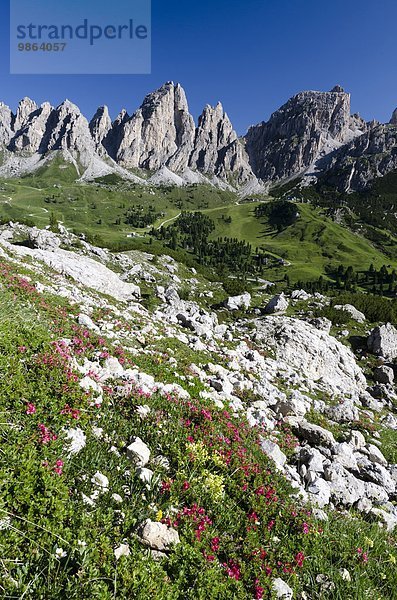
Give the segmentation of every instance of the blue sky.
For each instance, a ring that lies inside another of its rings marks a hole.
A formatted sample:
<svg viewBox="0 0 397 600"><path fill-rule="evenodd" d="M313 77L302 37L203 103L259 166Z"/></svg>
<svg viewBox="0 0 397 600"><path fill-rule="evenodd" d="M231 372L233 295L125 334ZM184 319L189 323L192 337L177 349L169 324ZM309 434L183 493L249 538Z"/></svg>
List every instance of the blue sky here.
<svg viewBox="0 0 397 600"><path fill-rule="evenodd" d="M9 27L8 0L2 0L0 10L0 99L14 108L21 97L28 95L40 103L46 99L56 105L66 97L78 104L87 117L91 117L98 105L107 104L113 117L124 107L131 113L138 107L146 94L168 80L179 81L186 90L192 114L197 118L206 103L213 104L221 100L238 132L243 134L249 125L266 119L293 94L305 89L328 90L338 83L352 94L352 110L359 113L366 119L388 120L397 104L397 49L396 42L397 4L395 0L272 0L152 0L152 75L101 76L9 75ZM110 1L117 6L118 0L96 0L95 5ZM93 0L79 0L90 8ZM67 4L69 0L53 0Z"/></svg>

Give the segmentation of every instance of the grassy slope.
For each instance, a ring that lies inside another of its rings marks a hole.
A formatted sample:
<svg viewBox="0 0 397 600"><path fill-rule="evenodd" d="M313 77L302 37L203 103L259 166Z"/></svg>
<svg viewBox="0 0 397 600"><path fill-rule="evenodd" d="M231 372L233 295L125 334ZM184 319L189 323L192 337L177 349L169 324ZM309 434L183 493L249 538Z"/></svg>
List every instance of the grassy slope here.
<svg viewBox="0 0 397 600"><path fill-rule="evenodd" d="M18 180L0 180L0 218L13 220L32 219L40 228L49 224L49 213L54 212L58 220L62 221L68 226L78 231L100 236L106 244L124 240L134 229L124 223L124 215L130 207L154 205L157 212L165 213L156 221L155 226L159 226L163 221L174 217L182 210L192 210L229 204L235 200L234 194L203 186L197 189L193 187L180 189L176 188L145 188L124 183L114 186L108 186L80 183L76 182L76 171L72 165L66 165L55 158L47 167L43 167L33 174ZM121 220L121 224L116 224L117 219Z"/></svg>
<svg viewBox="0 0 397 600"><path fill-rule="evenodd" d="M292 280L317 278L324 273L325 266L330 264L350 266L357 270L368 268L371 263L378 267L384 264L392 264L396 266L396 262L392 263L381 251L373 247L371 243L327 218L322 211L306 204L299 204L300 219L293 225L279 233L269 227L265 219L258 220L253 216L254 209L253 205L245 204L204 211L215 220L217 226L215 236L225 236L242 238L250 242L253 247L261 246L270 252L292 263L289 271ZM232 216L232 224L226 224L221 215Z"/></svg>
<svg viewBox="0 0 397 600"><path fill-rule="evenodd" d="M292 263L287 270L283 267L269 272L268 279L282 277L287 271L292 281L318 278L329 264L352 266L358 270L366 268L372 263L377 267L387 264L397 265L369 242L325 217L322 211L306 204L298 205L301 216L297 223L280 233L270 230L266 222L254 218L254 204L237 204L237 195L207 187L171 188L144 188L123 183L112 186L76 184L76 171L72 165L66 165L55 159L46 167L20 180L0 181L0 218L11 220L30 219L40 227L48 226L50 213L54 212L57 218L71 228L100 238L104 246L128 241L127 235L135 231L140 236L145 235L145 230L135 230L124 223L124 216L129 207L154 205L156 211L163 214L155 223L156 227L177 216L181 210L203 210L216 222L215 237L222 236L235 237L250 242L254 249L258 246L264 247L267 251ZM144 239L128 240L131 247L160 250L156 248L147 248ZM231 224L225 223L221 216L233 218Z"/></svg>

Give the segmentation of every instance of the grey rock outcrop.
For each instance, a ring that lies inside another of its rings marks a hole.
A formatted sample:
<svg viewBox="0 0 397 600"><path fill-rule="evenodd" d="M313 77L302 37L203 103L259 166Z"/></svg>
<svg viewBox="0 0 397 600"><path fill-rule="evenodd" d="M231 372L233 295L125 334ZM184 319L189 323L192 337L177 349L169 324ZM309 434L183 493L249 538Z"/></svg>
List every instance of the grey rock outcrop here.
<svg viewBox="0 0 397 600"><path fill-rule="evenodd" d="M265 181L274 181L295 176L303 172L318 159L322 156L334 150L357 134L357 122L351 119L350 110L350 95L346 93L338 86L330 92L325 92L308 91L297 94L271 116L268 121L250 128L246 136L246 148L250 159L250 163L256 176Z"/></svg>
<svg viewBox="0 0 397 600"><path fill-rule="evenodd" d="M230 311L236 310L247 309L250 307L251 301L251 296L249 293L245 293L238 296L234 296L230 297L224 302L224 306Z"/></svg>
<svg viewBox="0 0 397 600"><path fill-rule="evenodd" d="M78 255L74 252L58 248L51 236L41 233L36 236L32 229L36 244L44 244L46 249L32 248L21 246L14 246L5 239L0 237L0 245L11 250L20 257L31 257L42 262L55 271L81 284L86 285L99 292L110 296L122 302L130 302L140 297L140 288L135 284L122 281L116 273L91 257Z"/></svg>
<svg viewBox="0 0 397 600"><path fill-rule="evenodd" d="M168 82L158 90L148 95L141 106L123 126L116 154L117 161L126 167L133 168L139 167L152 170L156 170L165 165L172 169L179 170L187 167L193 143L195 128L193 119L189 112L185 93L181 85Z"/></svg>
<svg viewBox="0 0 397 600"><path fill-rule="evenodd" d="M292 600L293 596L293 591L290 587L285 581L280 578L278 578L272 581L272 589L278 599L283 600Z"/></svg>
<svg viewBox="0 0 397 600"><path fill-rule="evenodd" d="M48 230L44 229L32 228L28 234L29 240L33 247L43 250L47 250L53 252L57 251L60 247L61 241L58 236L54 233Z"/></svg>
<svg viewBox="0 0 397 600"><path fill-rule="evenodd" d="M164 524L147 519L138 527L138 536L140 541L143 545L147 546L152 550L160 552L166 552L170 550L172 546L180 543L179 535L176 530Z"/></svg>
<svg viewBox="0 0 397 600"><path fill-rule="evenodd" d="M127 448L127 456L139 467L144 467L149 462L151 453L148 447L139 437L135 437L133 441Z"/></svg>
<svg viewBox="0 0 397 600"><path fill-rule="evenodd" d="M392 116L390 120L390 124L393 125L397 125L397 107L393 112Z"/></svg>
<svg viewBox="0 0 397 600"><path fill-rule="evenodd" d="M364 314L355 308L353 305L349 304L344 304L346 305L336 305L333 307L337 310L340 310L349 313L352 319L357 321L357 322L361 323L365 322L366 318Z"/></svg>
<svg viewBox="0 0 397 600"><path fill-rule="evenodd" d="M33 154L42 150L43 154L47 150L42 148L42 143L47 130L48 120L53 109L49 103L45 103L33 111L26 119L23 125L15 134L10 143L9 148L12 151L29 153Z"/></svg>
<svg viewBox="0 0 397 600"><path fill-rule="evenodd" d="M388 360L392 360L397 357L397 329L390 323L375 327L372 331L367 341L368 349L374 354L382 357Z"/></svg>
<svg viewBox="0 0 397 600"><path fill-rule="evenodd" d="M107 152L111 155L112 149L112 143L109 139L109 134L112 128L112 123L107 106L101 106L97 111L89 124L90 131L96 147L96 149L99 155L103 155Z"/></svg>
<svg viewBox="0 0 397 600"><path fill-rule="evenodd" d="M356 363L354 355L348 348L324 331L319 330L307 323L294 318L289 318L281 316L270 316L255 322L257 329L255 336L258 343L264 342L274 350L277 360L286 363L333 393L341 393L345 396L358 394L365 389L366 385L365 377Z"/></svg>
<svg viewBox="0 0 397 600"><path fill-rule="evenodd" d="M392 367L385 365L374 368L374 377L375 381L381 384L390 385L394 384L394 372Z"/></svg>
<svg viewBox="0 0 397 600"><path fill-rule="evenodd" d="M264 453L272 460L273 460L277 468L282 469L286 463L287 459L286 455L282 452L278 445L270 440L265 439L261 441L261 447Z"/></svg>
<svg viewBox="0 0 397 600"><path fill-rule="evenodd" d="M90 132L88 121L81 113L78 107L68 100L66 100L51 112L47 124L47 130L43 138L41 150L42 153L52 150L69 150L79 152L81 157L91 158L95 153L95 145Z"/></svg>
<svg viewBox="0 0 397 600"><path fill-rule="evenodd" d="M219 102L216 107L206 106L199 119L198 126L196 130L193 149L189 162L189 166L204 173L224 178L229 174L240 184L255 178L248 163L248 157L232 125L228 116L224 111L222 104Z"/></svg>
<svg viewBox="0 0 397 600"><path fill-rule="evenodd" d="M360 500L365 494L365 487L364 482L358 479L354 476L345 468L340 464L336 462L325 468L325 480L329 483L332 497L337 504L339 504L351 506Z"/></svg>
<svg viewBox="0 0 397 600"><path fill-rule="evenodd" d="M26 125L28 121L31 114L36 111L38 107L36 103L32 99L25 97L20 101L18 106L14 124L12 129L17 132Z"/></svg>
<svg viewBox="0 0 397 600"><path fill-rule="evenodd" d="M341 192L359 191L365 189L375 178L384 176L397 168L397 123L385 124L374 123L367 131L336 152L326 169L323 179L327 184L337 188Z"/></svg>
<svg viewBox="0 0 397 600"><path fill-rule="evenodd" d="M288 309L289 304L288 300L283 293L275 296L268 302L264 309L265 314L270 314L284 312Z"/></svg>
<svg viewBox="0 0 397 600"><path fill-rule="evenodd" d="M8 106L1 102L0 103L0 147L6 146L9 142L13 134L12 129L13 114Z"/></svg>
<svg viewBox="0 0 397 600"><path fill-rule="evenodd" d="M297 424L293 425L294 430L299 437L310 444L316 446L325 446L327 447L336 445L335 438L331 432L319 426L302 419Z"/></svg>

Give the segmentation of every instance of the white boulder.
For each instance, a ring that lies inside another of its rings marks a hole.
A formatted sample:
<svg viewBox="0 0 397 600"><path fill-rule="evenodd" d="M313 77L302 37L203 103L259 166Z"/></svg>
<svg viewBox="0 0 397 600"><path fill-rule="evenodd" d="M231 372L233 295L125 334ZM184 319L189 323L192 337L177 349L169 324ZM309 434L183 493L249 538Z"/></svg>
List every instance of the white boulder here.
<svg viewBox="0 0 397 600"><path fill-rule="evenodd" d="M139 437L135 437L133 442L127 447L127 456L135 463L137 467L144 467L149 462L151 453L148 447Z"/></svg>

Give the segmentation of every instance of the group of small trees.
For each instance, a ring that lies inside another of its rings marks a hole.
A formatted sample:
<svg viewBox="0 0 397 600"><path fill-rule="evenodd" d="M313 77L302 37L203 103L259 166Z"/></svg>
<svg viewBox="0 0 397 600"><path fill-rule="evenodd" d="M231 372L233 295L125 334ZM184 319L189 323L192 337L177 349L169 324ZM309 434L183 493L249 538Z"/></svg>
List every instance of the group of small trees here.
<svg viewBox="0 0 397 600"><path fill-rule="evenodd" d="M332 291L342 291L355 292L359 290L364 290L372 294L382 296L395 296L397 293L397 273L395 269L391 270L385 264L377 270L372 263L367 270L355 271L351 265L347 267L340 265L336 268L331 267L326 270L328 278L321 276L316 280L310 281L299 281L293 286L297 289L301 288L311 293L319 292L324 293Z"/></svg>
<svg viewBox="0 0 397 600"><path fill-rule="evenodd" d="M299 216L296 205L294 203L284 200L279 200L274 202L260 204L255 207L255 216L259 219L266 217L270 226L275 229L281 231L287 227L295 223Z"/></svg>
<svg viewBox="0 0 397 600"><path fill-rule="evenodd" d="M340 264L336 272L329 272L335 278L335 285L337 289L352 290L362 288L375 294L395 294L397 286L397 273L395 269L389 271L388 267L384 264L380 269L376 269L372 263L367 270L355 271L352 266L346 267Z"/></svg>
<svg viewBox="0 0 397 600"><path fill-rule="evenodd" d="M135 228L145 228L151 225L158 219L160 215L153 206L149 206L146 212L141 205L130 209L125 213L125 223Z"/></svg>
<svg viewBox="0 0 397 600"><path fill-rule="evenodd" d="M252 246L245 241L234 238L225 237L214 239L210 238L215 229L215 222L206 215L200 212L183 212L176 221L167 227L162 227L158 230L151 229L151 235L164 242L174 251L179 247L193 254L199 264L213 267L223 275L229 272L243 274L249 274L258 269L252 251Z"/></svg>

